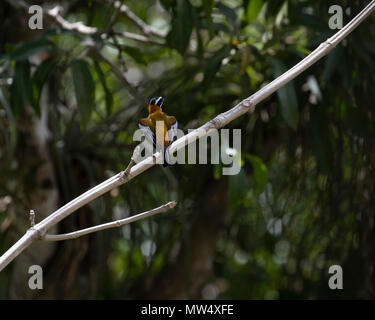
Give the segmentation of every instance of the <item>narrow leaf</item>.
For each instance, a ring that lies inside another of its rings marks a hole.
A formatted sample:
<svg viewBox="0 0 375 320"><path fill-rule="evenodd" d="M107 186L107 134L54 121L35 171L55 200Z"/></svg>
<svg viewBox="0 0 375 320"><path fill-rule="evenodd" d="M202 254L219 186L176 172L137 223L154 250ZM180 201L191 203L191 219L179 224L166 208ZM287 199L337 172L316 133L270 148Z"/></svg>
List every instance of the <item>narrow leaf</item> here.
<svg viewBox="0 0 375 320"><path fill-rule="evenodd" d="M160 0L160 4L164 7L165 10L168 10L173 6L174 0Z"/></svg>
<svg viewBox="0 0 375 320"><path fill-rule="evenodd" d="M128 46L125 46L124 52L131 57L138 63L141 64L146 65L148 62L145 56L142 52L142 51L136 48Z"/></svg>
<svg viewBox="0 0 375 320"><path fill-rule="evenodd" d="M172 20L172 27L170 32L168 36L168 40L173 48L175 48L182 56L188 47L193 29L194 25L195 15L194 9L189 0L178 0Z"/></svg>
<svg viewBox="0 0 375 320"><path fill-rule="evenodd" d="M342 46L339 46L333 50L328 56L325 60L325 65L324 70L322 75L322 79L325 83L326 82L330 79L341 63L344 58L344 51Z"/></svg>
<svg viewBox="0 0 375 320"><path fill-rule="evenodd" d="M30 69L30 65L28 60L21 60L16 62L14 76L12 85L10 90L11 94L11 103L12 109L16 117L21 111L22 111L29 101L31 92Z"/></svg>
<svg viewBox="0 0 375 320"><path fill-rule="evenodd" d="M247 19L248 23L251 23L255 21L259 14L263 6L263 0L250 0L250 1L247 8Z"/></svg>
<svg viewBox="0 0 375 320"><path fill-rule="evenodd" d="M210 59L205 62L204 75L204 79L201 86L205 87L212 81L215 76L215 75L220 68L223 59L228 56L229 52L229 47L225 46L220 49L216 51Z"/></svg>
<svg viewBox="0 0 375 320"><path fill-rule="evenodd" d="M87 62L83 60L74 60L71 64L73 77L73 81L77 103L78 110L80 115L80 119L82 127L85 127L87 123L90 119L91 113L95 103L95 85Z"/></svg>
<svg viewBox="0 0 375 320"><path fill-rule="evenodd" d="M234 209L239 206L244 202L244 196L248 189L249 188L245 171L241 170L238 174L229 176L229 184L228 188L229 194L229 200L230 206L233 210Z"/></svg>
<svg viewBox="0 0 375 320"><path fill-rule="evenodd" d="M261 193L265 190L267 183L268 179L267 168L266 166L260 158L249 154L244 154L245 159L249 161L251 164L253 168L254 179L257 185L256 190L256 192Z"/></svg>
<svg viewBox="0 0 375 320"><path fill-rule="evenodd" d="M32 88L31 105L36 112L40 117L40 103L39 105L42 89L45 83L56 68L57 62L55 58L51 57L43 61L37 68L33 76L31 82Z"/></svg>
<svg viewBox="0 0 375 320"><path fill-rule="evenodd" d="M20 60L25 59L32 55L41 51L50 51L54 49L55 47L54 43L52 41L42 38L35 40L27 43L14 50L12 54L11 55L11 59L14 60Z"/></svg>
<svg viewBox="0 0 375 320"><path fill-rule="evenodd" d="M207 24L210 35L210 37L214 37L213 30L212 12L214 5L214 1L212 0L203 0L202 3L203 8L205 13L206 19Z"/></svg>
<svg viewBox="0 0 375 320"><path fill-rule="evenodd" d="M105 92L105 98L107 115L108 115L112 112L113 100L113 96L110 90L109 90L105 76L100 66L100 65L96 60L94 63L95 68L103 88Z"/></svg>
<svg viewBox="0 0 375 320"><path fill-rule="evenodd" d="M281 106L281 113L284 119L291 128L296 129L299 117L297 96L293 82L291 81L277 91L278 96ZM272 59L271 62L275 79L287 70L286 66L284 65L282 61L276 59Z"/></svg>
<svg viewBox="0 0 375 320"><path fill-rule="evenodd" d="M224 3L218 2L216 5L219 11L229 19L231 23L235 23L237 20L238 19L237 14L233 9L228 6L223 4Z"/></svg>

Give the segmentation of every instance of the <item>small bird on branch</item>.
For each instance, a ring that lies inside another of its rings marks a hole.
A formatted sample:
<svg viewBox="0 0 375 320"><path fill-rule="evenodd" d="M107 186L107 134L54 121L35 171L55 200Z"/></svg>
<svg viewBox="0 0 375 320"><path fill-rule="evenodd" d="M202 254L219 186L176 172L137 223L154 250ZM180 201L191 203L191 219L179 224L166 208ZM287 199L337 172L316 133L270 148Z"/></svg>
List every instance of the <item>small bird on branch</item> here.
<svg viewBox="0 0 375 320"><path fill-rule="evenodd" d="M144 134L149 143L153 146L154 151L164 151L164 159L163 166L167 167L166 166L170 165L169 153L166 152L169 145L173 142L176 137L176 133L178 126L178 122L174 116L169 116L162 111L162 105L164 101L164 97L158 96L160 97L153 97L150 101L148 106L148 110L149 114L147 118L143 118L139 120L139 127Z"/></svg>
<svg viewBox="0 0 375 320"><path fill-rule="evenodd" d="M171 165L170 161L170 157L167 149L170 145L177 137L178 122L174 116L170 116L163 112L162 106L165 99L161 96L150 98L148 106L148 117L140 119L138 124L140 129L144 135L146 140L149 144L153 154L158 151L163 152L164 158L162 165L165 167ZM139 152L139 148L136 147L128 167L123 172L122 177L126 177L129 175L131 167L135 165L135 159Z"/></svg>

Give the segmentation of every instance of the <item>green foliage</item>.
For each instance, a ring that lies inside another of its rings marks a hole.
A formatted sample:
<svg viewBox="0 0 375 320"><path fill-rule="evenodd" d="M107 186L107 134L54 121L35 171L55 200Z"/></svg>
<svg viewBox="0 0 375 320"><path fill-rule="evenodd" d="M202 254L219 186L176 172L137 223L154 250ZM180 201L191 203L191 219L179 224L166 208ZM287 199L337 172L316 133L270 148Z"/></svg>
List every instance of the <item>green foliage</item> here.
<svg viewBox="0 0 375 320"><path fill-rule="evenodd" d="M72 72L75 94L76 96L77 106L80 116L81 126L85 127L89 120L93 109L95 104L95 86L88 63L84 60L73 60L71 64Z"/></svg>
<svg viewBox="0 0 375 320"><path fill-rule="evenodd" d="M43 86L48 79L56 69L57 63L56 59L53 57L51 57L42 62L37 68L32 77L31 82L32 90L32 94L31 105L39 117L40 115L40 108L39 103L42 90Z"/></svg>
<svg viewBox="0 0 375 320"><path fill-rule="evenodd" d="M174 9L175 13L172 20L171 25L171 30L168 36L171 45L183 55L188 47L190 39L195 23L195 14L194 9L189 0L177 0L176 6Z"/></svg>
<svg viewBox="0 0 375 320"><path fill-rule="evenodd" d="M107 81L103 72L101 68L99 63L96 61L94 61L94 66L99 78L105 92L105 97L106 109L107 115L111 114L112 112L113 105L114 101L113 100L113 96L108 87Z"/></svg>
<svg viewBox="0 0 375 320"><path fill-rule="evenodd" d="M287 84L278 90L277 93L281 106L281 112L283 117L287 123L291 128L296 129L298 122L299 115L298 108L298 104L297 97L293 81L292 81ZM272 59L271 62L273 70L274 76L276 78L289 69L284 65L282 61L276 59Z"/></svg>
<svg viewBox="0 0 375 320"><path fill-rule="evenodd" d="M150 169L126 184L99 198L60 223L58 232L67 232L118 219L151 209L171 200L179 202L175 209L122 228L104 231L60 245L46 263L48 278L47 298L111 298L124 299L161 297L169 291L172 297L203 298L211 290L216 298L263 299L332 298L373 298L373 292L368 284L375 283L372 271L375 267L373 195L375 191L375 124L375 82L372 59L375 52L374 16L370 16L360 27L326 57L257 106L254 112L246 114L226 126L242 129L241 170L237 176L222 175L223 164L205 165L182 165ZM48 20L43 31L31 31L13 22L24 19L24 11L12 7L8 1L0 15L4 28L0 42L0 151L0 248L2 252L14 242L12 236L30 208L48 204L53 192L58 194L60 206L126 167L136 144L133 138L139 119L147 115L147 100L159 94L166 98L163 109L168 115L175 115L183 132L200 126L252 94L293 66L334 33L328 26L328 2L321 0L228 0L224 1L200 0L130 1L125 4L148 25L167 37L145 34L131 21L104 2L75 2L65 6L64 19L97 27L100 33L92 35L64 29ZM328 266L339 263L344 268L346 289L341 294L327 290ZM0 298L9 298L9 291L14 292L12 268L0 273ZM365 6L365 1L337 1L339 5L352 8L346 22ZM56 184L42 178L40 173L47 167L53 168ZM137 41L123 35L124 31L142 36ZM4 196L10 196L13 203L5 205ZM70 281L60 281L67 273Z"/></svg>
<svg viewBox="0 0 375 320"><path fill-rule="evenodd" d="M228 56L230 50L229 46L224 46L218 50L214 53L210 59L208 59L204 66L204 78L202 84L203 87L206 88L214 78L216 74L219 70L221 66L222 62L223 59Z"/></svg>
<svg viewBox="0 0 375 320"><path fill-rule="evenodd" d="M256 190L258 193L262 193L265 189L267 184L268 179L267 176L267 170L266 166L259 157L257 157L253 155L248 154L244 154L245 159L249 161L252 165L254 172L254 181L255 179L257 185Z"/></svg>
<svg viewBox="0 0 375 320"><path fill-rule="evenodd" d="M56 48L55 47L54 43L47 39L43 38L39 38L39 39L29 42L26 43L22 45L11 53L10 58L13 60L21 60L26 59L32 55L42 51L45 52L51 51Z"/></svg>
<svg viewBox="0 0 375 320"><path fill-rule="evenodd" d="M14 76L12 85L10 89L12 109L14 114L18 115L26 106L30 99L31 90L30 71L30 63L26 60L20 60L16 62L15 67Z"/></svg>
<svg viewBox="0 0 375 320"><path fill-rule="evenodd" d="M263 0L250 0L247 9L247 19L248 23L251 23L255 21L259 14L263 6Z"/></svg>

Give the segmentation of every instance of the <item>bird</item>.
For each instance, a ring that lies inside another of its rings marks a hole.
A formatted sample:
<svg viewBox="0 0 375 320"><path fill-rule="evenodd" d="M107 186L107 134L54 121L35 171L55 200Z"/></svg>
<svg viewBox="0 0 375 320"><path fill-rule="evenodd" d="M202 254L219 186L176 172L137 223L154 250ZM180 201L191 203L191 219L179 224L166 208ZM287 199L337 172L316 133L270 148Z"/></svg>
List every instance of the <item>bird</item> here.
<svg viewBox="0 0 375 320"><path fill-rule="evenodd" d="M170 116L163 112L162 107L163 103L165 99L161 96L157 96L150 99L148 106L148 112L149 114L147 118L143 118L139 120L139 127L145 136L146 140L151 144L156 151L160 151L164 150L164 157L163 166L166 167L170 165L169 153L165 151L167 151L168 146L177 138L177 133L178 123L176 117ZM157 121L160 121L162 124L161 130L157 130Z"/></svg>

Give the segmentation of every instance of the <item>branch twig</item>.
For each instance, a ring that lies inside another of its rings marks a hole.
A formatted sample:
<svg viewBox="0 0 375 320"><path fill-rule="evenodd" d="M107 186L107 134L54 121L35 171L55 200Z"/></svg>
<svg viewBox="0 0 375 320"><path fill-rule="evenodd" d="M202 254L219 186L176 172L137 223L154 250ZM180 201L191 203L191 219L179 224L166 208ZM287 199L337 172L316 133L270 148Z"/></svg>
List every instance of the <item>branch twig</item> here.
<svg viewBox="0 0 375 320"><path fill-rule="evenodd" d="M372 0L352 21L330 38L323 43L314 51L295 66L249 97L245 99L231 109L219 115L199 128L180 138L173 143L168 150L171 153L185 147L185 146L208 133L210 129L217 128L221 128L233 120L248 112L252 112L256 105L303 72L316 62L326 55L346 37L363 21L370 15L375 8L375 0ZM79 196L60 208L45 219L28 230L24 236L20 238L17 242L0 257L0 272L5 267L35 240L45 235L46 231L63 219L78 209L105 193L121 185L155 165L162 156L159 151L153 155L133 166L126 177L119 173Z"/></svg>
<svg viewBox="0 0 375 320"><path fill-rule="evenodd" d="M65 29L78 31L78 32L83 34L90 35L98 33L98 29L84 25L82 22L71 23L65 20L60 14L61 9L58 5L52 9L48 11L48 15L54 19L57 23ZM107 59L100 53L98 49L90 44L90 49L86 52L91 52L95 54L97 58L98 58L106 63L110 66L112 71L128 88L133 96L134 97L142 101L147 101L132 85L127 79L123 73L117 68ZM104 38L108 36L104 33L102 36Z"/></svg>
<svg viewBox="0 0 375 320"><path fill-rule="evenodd" d="M114 7L124 14L128 19L134 23L145 36L150 36L152 35L163 39L166 37L166 33L158 30L148 25L124 4L120 3L119 1L115 1ZM56 6L52 9L48 10L43 10L43 12L46 12L48 16L55 20L59 25L68 30L75 30L81 33L86 34L94 34L98 32L98 28L87 26L80 22L71 23L66 20L60 15L61 11L61 6ZM22 0L6 0L9 4L17 8L22 8L28 10L29 6L31 6ZM111 5L110 1L106 0L107 3ZM114 16L117 17L117 12Z"/></svg>
<svg viewBox="0 0 375 320"><path fill-rule="evenodd" d="M109 66L110 66L112 72L116 75L118 79L124 83L129 90L131 94L141 102L143 103L147 103L147 99L137 91L137 90L127 79L124 73L119 69L111 62L100 53L95 47L91 47L90 53L96 58L104 62Z"/></svg>
<svg viewBox="0 0 375 320"><path fill-rule="evenodd" d="M33 227L35 226L35 214L34 210L30 210L29 214L30 226Z"/></svg>
<svg viewBox="0 0 375 320"><path fill-rule="evenodd" d="M64 19L61 15L61 7L57 6L47 11L47 15L52 18L55 22L63 28L67 30L73 30L86 35L92 35L100 33L99 29L93 27L87 26L80 21L71 23ZM104 39L108 37L112 33L123 37L132 40L148 44L151 44L161 46L166 46L166 44L156 41L150 40L148 37L141 35L129 32L124 32L116 33L112 31L108 33L102 33L101 36Z"/></svg>
<svg viewBox="0 0 375 320"><path fill-rule="evenodd" d="M124 4L120 5L121 4L117 1L116 1L114 6L116 7L114 8L119 8L121 13L122 13L131 21L135 24L144 35L148 36L153 35L160 38L165 38L166 34L163 32L155 29L148 25L141 19L132 11L129 8L129 7ZM107 4L110 1L106 0Z"/></svg>
<svg viewBox="0 0 375 320"><path fill-rule="evenodd" d="M157 41L150 40L148 37L141 35L129 32L114 32L115 35L121 36L128 39L143 43L147 44L160 46L163 47L168 47L168 44Z"/></svg>
<svg viewBox="0 0 375 320"><path fill-rule="evenodd" d="M170 210L176 206L177 202L171 201L159 207L136 215L119 220L114 221L87 228L73 232L62 234L56 235L46 234L43 238L43 240L52 241L57 241L73 239L92 233L111 228L119 227L151 216L160 213Z"/></svg>
<svg viewBox="0 0 375 320"><path fill-rule="evenodd" d="M47 11L47 15L54 19L56 22L58 24L63 28L67 30L74 30L79 32L83 34L90 35L94 34L98 32L97 28L84 25L83 23L79 21L74 23L71 23L64 19L60 14L61 8L60 6L57 6Z"/></svg>
<svg viewBox="0 0 375 320"><path fill-rule="evenodd" d="M131 168L136 164L136 160L138 156L139 156L141 151L140 149L140 145L136 146L133 152L133 154L130 161L128 165L124 171L120 173L120 179L123 180L127 178L129 176Z"/></svg>

